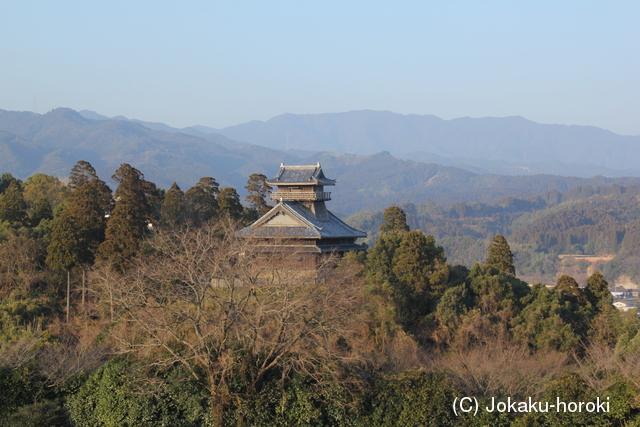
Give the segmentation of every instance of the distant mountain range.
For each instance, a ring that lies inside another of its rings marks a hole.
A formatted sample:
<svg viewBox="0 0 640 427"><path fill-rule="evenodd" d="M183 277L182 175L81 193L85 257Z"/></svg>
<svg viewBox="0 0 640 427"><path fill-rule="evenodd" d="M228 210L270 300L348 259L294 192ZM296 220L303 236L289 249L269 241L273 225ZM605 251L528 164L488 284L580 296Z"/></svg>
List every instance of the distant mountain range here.
<svg viewBox="0 0 640 427"><path fill-rule="evenodd" d="M539 124L519 117L442 120L434 115L403 115L385 111L353 111L344 113L318 114L283 114L264 122L255 121L215 130L220 134L232 139L276 149L296 149L339 152L365 155L386 151L397 157L426 162L452 165L480 173L494 173L516 175L546 173L587 177L600 174L610 176L640 175L640 136L621 136L596 127Z"/></svg>
<svg viewBox="0 0 640 427"><path fill-rule="evenodd" d="M526 196L556 189L563 191L581 185L639 185L639 178L611 178L623 175L640 175L632 165L640 163L640 138L619 136L597 128L535 124L521 118L441 120L433 116L406 116L385 112L364 111L338 114L306 115L282 115L266 122L254 122L218 130L201 126L178 129L159 123L143 122L122 117L110 118L88 111L82 112L61 108L42 115L26 112L0 111L0 172L9 172L22 179L39 172L66 178L72 166L80 159L91 162L106 181L121 163L129 163L143 172L148 179L167 189L174 180L184 189L193 185L202 176L213 176L224 186L234 186L243 196L247 178L252 172L274 176L281 162L296 164L321 162L327 174L339 182L333 190L331 209L339 213L350 214L366 209L383 209L391 204L404 203L422 204L429 200L446 205L461 201L487 201L506 196ZM544 168L564 171L563 176L574 169L592 171L574 177L543 175L506 177L483 172L496 168L506 172L514 168L520 175ZM450 162L466 159L465 169L436 163ZM400 159L398 153L412 151L411 160ZM566 162L571 150L575 150L573 162ZM599 174L609 177L583 178Z"/></svg>
<svg viewBox="0 0 640 427"><path fill-rule="evenodd" d="M223 186L242 186L250 173L263 171L262 164L269 162L276 168L281 161L296 161L295 157L261 147L257 147L249 152L240 148L233 152L224 145L239 145L220 135L193 136L182 132L155 130L136 122L116 119L100 120L86 118L74 110L60 108L43 115L33 113L0 111L0 166L0 170L11 172L22 178L38 172L64 177L68 176L70 167L80 159L91 162L103 178L108 179L121 163L130 163L144 172L147 178L166 188L174 181L184 186L191 186L201 177L214 175ZM259 164L255 164L253 156L259 157Z"/></svg>

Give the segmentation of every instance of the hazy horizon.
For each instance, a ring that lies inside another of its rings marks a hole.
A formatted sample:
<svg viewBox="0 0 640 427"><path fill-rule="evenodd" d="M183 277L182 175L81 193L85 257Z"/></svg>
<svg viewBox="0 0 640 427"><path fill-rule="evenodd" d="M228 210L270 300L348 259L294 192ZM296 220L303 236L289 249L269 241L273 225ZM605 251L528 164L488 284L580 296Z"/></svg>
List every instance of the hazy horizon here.
<svg viewBox="0 0 640 427"><path fill-rule="evenodd" d="M254 120L264 121L284 113L305 114L367 110L436 116L442 119L521 116L536 123L595 126L623 135L640 135L637 113L640 109L640 55L635 55L640 29L634 20L640 11L639 3L620 1L598 4L569 1L527 4L502 1L487 3L443 3L410 1L393 5L378 1L303 3L287 1L265 3L254 1L173 4L169 2L52 3L7 1L1 18L0 33L5 41L0 48L5 65L0 71L0 108L15 111L32 111L42 114L59 107L94 111L109 117L119 115L180 128L196 125L222 128Z"/></svg>

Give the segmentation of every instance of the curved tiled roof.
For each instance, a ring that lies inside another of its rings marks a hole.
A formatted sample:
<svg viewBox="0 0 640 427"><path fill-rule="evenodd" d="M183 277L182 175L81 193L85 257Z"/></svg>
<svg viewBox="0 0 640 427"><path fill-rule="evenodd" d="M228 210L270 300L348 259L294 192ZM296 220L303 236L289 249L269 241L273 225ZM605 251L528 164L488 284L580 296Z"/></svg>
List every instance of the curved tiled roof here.
<svg viewBox="0 0 640 427"><path fill-rule="evenodd" d="M308 185L312 184L319 185L335 185L335 180L326 178L322 170L320 163L319 162L315 165L292 165L292 166L281 164L280 169L276 177L267 180L267 183L271 185L290 185L297 184Z"/></svg>
<svg viewBox="0 0 640 427"><path fill-rule="evenodd" d="M327 211L327 220L322 220L316 219L314 214L308 209L296 202L283 201L277 204L270 212L266 214L259 220L250 226L239 231L237 235L248 237L261 237L300 238L366 238L366 233L349 226L329 211ZM283 211L300 222L300 226L264 226L265 223L275 216L277 211Z"/></svg>

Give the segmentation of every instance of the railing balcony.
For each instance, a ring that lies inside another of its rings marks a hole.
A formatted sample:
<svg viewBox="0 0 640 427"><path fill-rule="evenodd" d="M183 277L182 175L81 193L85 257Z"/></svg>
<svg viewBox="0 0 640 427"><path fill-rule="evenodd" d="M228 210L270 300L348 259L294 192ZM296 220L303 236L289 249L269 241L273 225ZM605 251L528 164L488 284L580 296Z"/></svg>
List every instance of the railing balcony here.
<svg viewBox="0 0 640 427"><path fill-rule="evenodd" d="M270 195L271 200L277 201L281 200L286 201L324 201L331 200L331 192L274 192Z"/></svg>

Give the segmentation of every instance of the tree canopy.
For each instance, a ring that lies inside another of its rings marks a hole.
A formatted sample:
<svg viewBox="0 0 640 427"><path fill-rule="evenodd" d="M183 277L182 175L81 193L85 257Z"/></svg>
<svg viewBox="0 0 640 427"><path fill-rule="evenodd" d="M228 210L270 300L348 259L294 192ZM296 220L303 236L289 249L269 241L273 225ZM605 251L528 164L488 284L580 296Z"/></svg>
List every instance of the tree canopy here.
<svg viewBox="0 0 640 427"><path fill-rule="evenodd" d="M246 187L248 194L245 198L249 204L250 208L256 211L258 215L263 215L269 211L271 207L267 202L267 197L272 188L266 181L267 177L262 174L257 174L255 173L250 175Z"/></svg>
<svg viewBox="0 0 640 427"><path fill-rule="evenodd" d="M516 274L513 258L513 254L505 237L501 235L496 235L489 246L488 251L488 256L485 263L487 266L491 266L496 268L502 272L510 275L515 276Z"/></svg>
<svg viewBox="0 0 640 427"><path fill-rule="evenodd" d="M47 262L53 269L68 270L73 268L87 265L93 262L99 246L104 240L106 227L105 206L110 195L105 193L108 188L97 176L93 176L90 180L86 180L74 188L66 202L66 206L60 215L55 220L48 249Z"/></svg>
<svg viewBox="0 0 640 427"><path fill-rule="evenodd" d="M218 195L217 199L220 212L230 216L230 217L234 219L239 219L243 217L244 209L240 202L240 198L235 189L231 187L227 187L222 189Z"/></svg>
<svg viewBox="0 0 640 427"><path fill-rule="evenodd" d="M191 222L197 225L204 224L217 216L219 211L218 203L216 199L219 193L219 185L213 177L204 177L199 180L197 184L186 191L184 195L187 208L187 214Z"/></svg>
<svg viewBox="0 0 640 427"><path fill-rule="evenodd" d="M105 241L100 245L99 250L102 258L110 261L123 268L125 263L138 253L139 246L149 225L156 219L153 205L149 201L148 197L156 190L155 185L145 180L141 172L128 164L122 164L112 177L119 184L115 194L115 206L107 223L105 234Z"/></svg>
<svg viewBox="0 0 640 427"><path fill-rule="evenodd" d="M409 231L409 227L407 224L407 220L405 212L400 208L396 206L392 206L384 210L383 220L384 222L380 227L380 233L382 234L394 231Z"/></svg>
<svg viewBox="0 0 640 427"><path fill-rule="evenodd" d="M2 195L0 195L0 221L5 221L12 225L17 226L26 225L28 218L26 210L27 206L24 199L21 186L16 180L12 180L7 187Z"/></svg>
<svg viewBox="0 0 640 427"><path fill-rule="evenodd" d="M186 210L185 197L183 192L175 181L170 188L165 194L163 203L161 209L161 226L178 226L184 223L186 219Z"/></svg>

